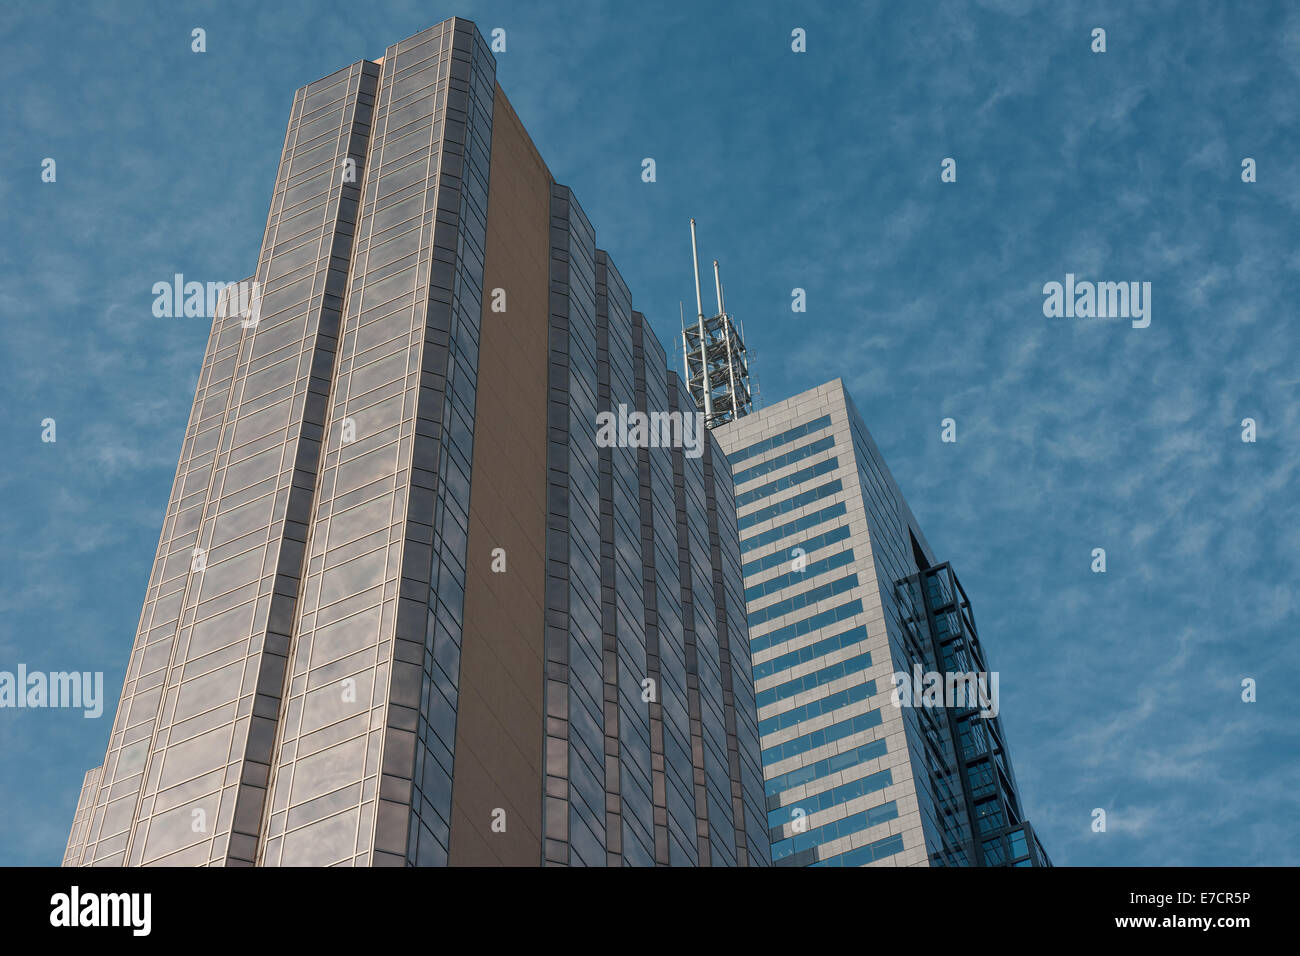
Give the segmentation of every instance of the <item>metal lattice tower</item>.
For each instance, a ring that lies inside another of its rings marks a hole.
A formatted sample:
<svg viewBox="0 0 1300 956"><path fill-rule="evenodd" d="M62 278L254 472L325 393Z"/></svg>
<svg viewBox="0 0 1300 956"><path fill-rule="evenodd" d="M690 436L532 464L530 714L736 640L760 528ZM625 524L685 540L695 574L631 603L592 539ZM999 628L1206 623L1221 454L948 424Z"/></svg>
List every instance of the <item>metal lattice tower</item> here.
<svg viewBox="0 0 1300 956"><path fill-rule="evenodd" d="M716 314L706 318L702 307L695 223L693 217L690 221L698 320L689 327L682 320L682 337L685 380L690 394L698 410L704 413L706 426L710 428L730 422L747 414L753 409L746 352L742 333L726 310L717 259L713 261L716 294L718 306Z"/></svg>

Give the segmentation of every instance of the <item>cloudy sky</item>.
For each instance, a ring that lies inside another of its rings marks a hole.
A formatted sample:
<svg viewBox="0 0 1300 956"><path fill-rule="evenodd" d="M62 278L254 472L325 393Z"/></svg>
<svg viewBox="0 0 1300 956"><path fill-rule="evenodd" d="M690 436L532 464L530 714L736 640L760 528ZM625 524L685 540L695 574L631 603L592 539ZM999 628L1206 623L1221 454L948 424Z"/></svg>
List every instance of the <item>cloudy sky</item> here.
<svg viewBox="0 0 1300 956"><path fill-rule="evenodd" d="M154 318L152 284L173 277L232 282L254 270L293 90L453 14L507 30L497 75L556 178L572 187L662 342L674 341L679 303L692 295L688 217L698 218L702 257L721 259L729 309L744 321L761 395L769 404L840 375L846 382L935 550L961 574L1001 687L1003 716L1028 815L1058 865L1300 864L1300 726L1294 676L1300 668L1300 315L1300 8L1282 3L834 3L505 3L349 2L5 4L0 12L0 121L6 133L0 192L0 669L104 671L107 706L98 721L67 710L0 710L0 864L60 861L84 771L102 761L207 337L204 319ZM1151 282L1151 327L1115 320L1044 317L1043 285L1071 274L1092 281ZM193 28L206 29L207 53L190 52ZM807 312L791 312L792 289L806 289ZM942 419L956 420L957 442L940 441ZM1092 549L1106 549L1107 572L1092 573ZM40 441L44 418L57 420L57 442ZM941 182L941 162L956 159L957 182ZM1257 702L1242 702L1242 679L1257 681ZM1107 832L1091 831L1094 808L1107 810ZM656 160L657 182L641 181L643 158ZM57 181L40 181L44 158L57 161ZM1257 422L1257 442L1242 442L1242 419ZM806 30L807 52L791 51L793 29ZM1106 52L1091 52L1096 27L1106 29ZM1255 160L1257 182L1242 182L1244 158Z"/></svg>

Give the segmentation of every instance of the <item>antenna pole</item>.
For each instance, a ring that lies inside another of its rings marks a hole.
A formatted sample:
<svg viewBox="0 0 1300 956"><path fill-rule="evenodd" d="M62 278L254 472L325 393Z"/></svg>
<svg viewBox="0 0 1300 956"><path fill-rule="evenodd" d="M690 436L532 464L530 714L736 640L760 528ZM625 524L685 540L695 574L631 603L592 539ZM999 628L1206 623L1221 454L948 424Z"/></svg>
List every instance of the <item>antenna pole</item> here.
<svg viewBox="0 0 1300 956"><path fill-rule="evenodd" d="M713 415L712 410L711 394L706 346L706 332L701 297L695 218L691 217L690 222L698 322L700 339L700 349L702 368L702 387L704 399L704 410L706 423L712 420Z"/></svg>
<svg viewBox="0 0 1300 956"><path fill-rule="evenodd" d="M689 392L691 378L689 370L689 365L688 361L689 349L684 322L684 304L679 300L679 312L681 320L681 329L683 353L683 363L685 379Z"/></svg>
<svg viewBox="0 0 1300 956"><path fill-rule="evenodd" d="M690 221L695 288L697 303L697 315L700 320L703 320L700 286L699 268L696 235L696 223L693 217Z"/></svg>
<svg viewBox="0 0 1300 956"><path fill-rule="evenodd" d="M725 343L729 382L731 397L731 420L735 420L738 415L738 398L736 390L735 372L731 347L732 331L730 321L725 312L718 260L714 259L713 264L718 310Z"/></svg>

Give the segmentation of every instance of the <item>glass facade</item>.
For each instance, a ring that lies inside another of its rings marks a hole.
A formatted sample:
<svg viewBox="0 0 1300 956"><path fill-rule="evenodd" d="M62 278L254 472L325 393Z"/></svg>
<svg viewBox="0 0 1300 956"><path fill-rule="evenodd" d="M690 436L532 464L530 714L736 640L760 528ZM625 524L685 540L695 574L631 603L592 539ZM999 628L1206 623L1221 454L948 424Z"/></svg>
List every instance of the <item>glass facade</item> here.
<svg viewBox="0 0 1300 956"><path fill-rule="evenodd" d="M767 863L770 851L761 827L762 803L751 673L739 573L739 548L729 474L714 472L715 442L706 435L701 456L692 457L681 447L598 446L593 427L597 414L620 409L678 414L691 408L676 375L666 371L664 351L639 313L609 255L596 247L593 228L569 189L553 184L551 196L551 259L547 567L545 860L557 865L742 865Z"/></svg>
<svg viewBox="0 0 1300 956"><path fill-rule="evenodd" d="M365 187L307 563L302 612L294 630L285 723L278 741L263 865L446 863L448 855L457 687L464 590L495 61L471 27L448 23L387 48L366 169Z"/></svg>
<svg viewBox="0 0 1300 956"><path fill-rule="evenodd" d="M570 190L554 183L495 81L495 60L473 23L453 18L300 90L295 95L256 276L262 303L255 323L225 296L215 317L105 764L86 775L65 858L66 865L441 865L467 862L750 865L770 862L732 483L715 440L706 435L701 458L677 448L599 447L596 414L623 406L658 412L686 407L660 347Z"/></svg>
<svg viewBox="0 0 1300 956"><path fill-rule="evenodd" d="M754 670L773 864L780 865L1048 865L1046 855L1024 820L1000 722L967 708L893 706L894 672L988 672L965 596L947 564L939 566L843 385L838 380L715 429L733 470Z"/></svg>
<svg viewBox="0 0 1300 956"><path fill-rule="evenodd" d="M294 619L359 196L359 187L334 173L345 161L366 155L378 68L360 62L298 91L292 109L255 280L262 290L256 324L224 295L217 311L126 681L81 852L82 862L101 865L252 863L279 721L285 666Z"/></svg>

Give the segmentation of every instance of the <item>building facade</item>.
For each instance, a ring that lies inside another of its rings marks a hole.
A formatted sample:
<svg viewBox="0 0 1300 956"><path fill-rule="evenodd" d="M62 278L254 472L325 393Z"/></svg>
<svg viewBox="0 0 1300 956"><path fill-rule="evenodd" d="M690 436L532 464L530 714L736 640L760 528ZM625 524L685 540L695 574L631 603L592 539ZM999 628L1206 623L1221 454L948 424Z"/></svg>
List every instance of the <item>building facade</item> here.
<svg viewBox="0 0 1300 956"><path fill-rule="evenodd" d="M773 862L784 866L933 865L1051 865L1024 817L997 710L996 689L986 664L969 602L949 564L939 564L841 381L837 380L714 429L732 467ZM958 674L971 695L941 696Z"/></svg>
<svg viewBox="0 0 1300 956"><path fill-rule="evenodd" d="M295 95L250 302L227 293L215 316L105 763L85 776L65 865L759 865L770 860L732 483L715 438L700 428L698 445L600 441L600 412L693 413L687 394L572 192L555 182L496 81L493 56L472 22L453 18L301 89Z"/></svg>

